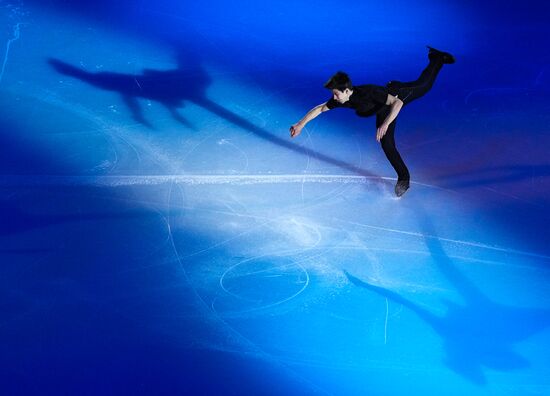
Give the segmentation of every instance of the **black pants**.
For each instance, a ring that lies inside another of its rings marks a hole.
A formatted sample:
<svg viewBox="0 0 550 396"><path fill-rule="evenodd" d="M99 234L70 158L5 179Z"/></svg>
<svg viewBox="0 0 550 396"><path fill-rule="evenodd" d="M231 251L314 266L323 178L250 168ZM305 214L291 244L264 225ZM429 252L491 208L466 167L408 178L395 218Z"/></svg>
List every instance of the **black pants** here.
<svg viewBox="0 0 550 396"><path fill-rule="evenodd" d="M410 82L391 81L386 86L388 92L402 100L405 106L415 100L426 94L431 88L443 64L442 61L431 61L421 74L417 80ZM409 172L397 149L394 136L397 118L389 126L385 135L381 140L381 145L384 152L398 176L398 180L409 180L410 176ZM376 119L376 124L377 128L381 125L390 113L390 106L385 106L384 110L378 113Z"/></svg>

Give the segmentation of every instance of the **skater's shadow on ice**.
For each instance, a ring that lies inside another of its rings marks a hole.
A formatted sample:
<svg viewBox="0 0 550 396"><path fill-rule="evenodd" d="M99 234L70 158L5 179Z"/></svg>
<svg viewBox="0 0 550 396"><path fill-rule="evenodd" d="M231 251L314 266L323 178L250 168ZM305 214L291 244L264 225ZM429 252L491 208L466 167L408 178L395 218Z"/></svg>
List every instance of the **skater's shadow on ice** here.
<svg viewBox="0 0 550 396"><path fill-rule="evenodd" d="M493 301L483 293L455 267L452 261L447 255L437 237L425 236L425 242L434 263L450 284L457 290L463 301L459 304L446 300L447 311L445 316L438 316L421 306L391 290L376 286L355 277L347 272L345 274L350 282L357 286L367 289L380 295L411 310L434 330L443 340L445 355L444 363L452 370L475 384L486 385L485 368L500 371L508 371L530 367L527 359L514 350L514 345L541 331L550 325L550 310L536 309L506 306ZM436 235L428 216L420 212L424 235Z"/></svg>
<svg viewBox="0 0 550 396"><path fill-rule="evenodd" d="M318 160L359 175L372 178L381 184L387 184L382 178L354 165L308 148L302 147L288 138L282 138L271 132L256 125L239 115L218 104L206 96L206 90L211 81L207 73L193 54L181 54L177 56L177 68L162 71L152 70L144 70L141 74L137 75L109 72L89 72L57 59L51 58L47 61L60 74L76 78L98 88L120 94L132 113L134 119L147 127L152 128L151 124L144 116L138 100L147 99L159 102L169 109L175 119L191 128L191 123L178 113L178 108L182 107L186 100L207 110L211 113L256 136L277 146L305 156L312 157Z"/></svg>
<svg viewBox="0 0 550 396"><path fill-rule="evenodd" d="M131 112L134 120L152 129L152 124L146 119L141 106L138 100L144 99L161 103L170 111L174 119L192 129L192 124L178 112L178 108L183 107L183 100L192 100L201 96L203 91L210 83L209 78L202 69L191 65L187 65L188 57L178 56L176 68L165 70L157 70L145 69L139 74L128 74L112 72L90 72L57 59L51 58L47 61L58 73L81 80L97 88L118 93Z"/></svg>

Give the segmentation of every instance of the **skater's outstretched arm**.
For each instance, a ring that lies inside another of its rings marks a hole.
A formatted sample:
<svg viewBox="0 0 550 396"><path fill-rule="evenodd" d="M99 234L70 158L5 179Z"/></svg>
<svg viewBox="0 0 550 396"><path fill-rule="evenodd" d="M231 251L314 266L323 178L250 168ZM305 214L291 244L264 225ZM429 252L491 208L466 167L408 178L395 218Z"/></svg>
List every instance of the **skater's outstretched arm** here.
<svg viewBox="0 0 550 396"><path fill-rule="evenodd" d="M317 106L312 109L298 122L290 127L290 134L292 138L298 136L301 132L304 126L310 121L315 118L323 112L330 110L325 103L324 103Z"/></svg>
<svg viewBox="0 0 550 396"><path fill-rule="evenodd" d="M376 139L379 143L383 137L386 133L389 126L396 118L400 111L403 105L403 101L396 96L388 94L386 105L389 105L391 108L390 112L384 121L377 129Z"/></svg>

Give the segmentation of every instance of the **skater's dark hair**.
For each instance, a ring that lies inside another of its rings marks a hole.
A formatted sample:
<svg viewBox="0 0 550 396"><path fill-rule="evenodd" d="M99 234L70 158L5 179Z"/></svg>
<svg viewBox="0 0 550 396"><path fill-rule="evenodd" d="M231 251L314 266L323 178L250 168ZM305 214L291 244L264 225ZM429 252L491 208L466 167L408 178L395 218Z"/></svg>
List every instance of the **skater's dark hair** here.
<svg viewBox="0 0 550 396"><path fill-rule="evenodd" d="M352 89L352 84L351 80L347 74L341 71L339 71L333 75L323 86L329 90L336 89L342 92L346 89Z"/></svg>

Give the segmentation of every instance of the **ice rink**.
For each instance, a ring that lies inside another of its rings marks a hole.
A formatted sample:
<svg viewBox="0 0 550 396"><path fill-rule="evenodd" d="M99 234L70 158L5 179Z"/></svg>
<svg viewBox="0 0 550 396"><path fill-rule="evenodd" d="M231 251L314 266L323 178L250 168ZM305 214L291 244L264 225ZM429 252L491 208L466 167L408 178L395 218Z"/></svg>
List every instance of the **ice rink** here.
<svg viewBox="0 0 550 396"><path fill-rule="evenodd" d="M5 395L519 395L550 395L550 178L550 52L545 38L550 32L542 2L512 5L455 1L380 2L276 1L195 2L168 0L104 1L0 0L0 358L0 394ZM400 111L395 139L411 173L411 189L401 198L394 197L395 174L376 140L375 118L359 118L349 109L335 109L310 122L299 137L290 139L289 127L332 94L322 86L335 71L345 70L356 84L385 85L389 80L414 81L428 62L426 44L454 53L457 63L443 67L430 93Z"/></svg>

